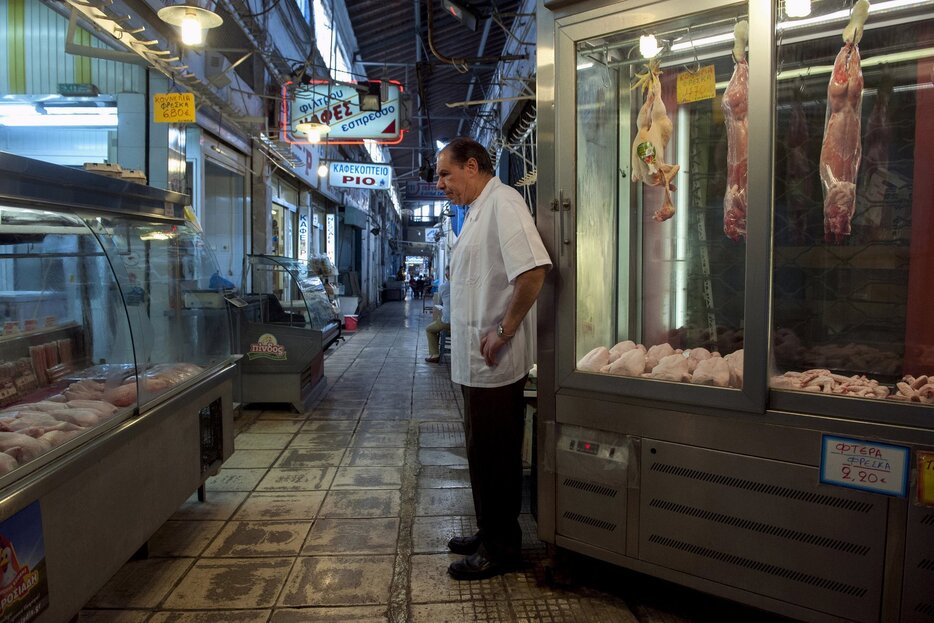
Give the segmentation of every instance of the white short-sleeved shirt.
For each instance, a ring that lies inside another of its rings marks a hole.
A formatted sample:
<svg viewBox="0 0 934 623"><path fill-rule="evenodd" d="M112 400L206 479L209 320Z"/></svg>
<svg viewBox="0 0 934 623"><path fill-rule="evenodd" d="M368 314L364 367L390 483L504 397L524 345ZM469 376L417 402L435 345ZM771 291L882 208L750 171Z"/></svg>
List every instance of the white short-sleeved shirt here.
<svg viewBox="0 0 934 623"><path fill-rule="evenodd" d="M451 302L451 366L453 382L474 387L499 387L515 382L527 374L533 362L532 344L535 327L527 315L514 336L499 353L496 367L488 367L479 348L482 334L495 329L502 321L513 293L516 277L533 268L552 265L530 213L521 195L494 176L469 208L463 228L452 248L450 264Z"/></svg>

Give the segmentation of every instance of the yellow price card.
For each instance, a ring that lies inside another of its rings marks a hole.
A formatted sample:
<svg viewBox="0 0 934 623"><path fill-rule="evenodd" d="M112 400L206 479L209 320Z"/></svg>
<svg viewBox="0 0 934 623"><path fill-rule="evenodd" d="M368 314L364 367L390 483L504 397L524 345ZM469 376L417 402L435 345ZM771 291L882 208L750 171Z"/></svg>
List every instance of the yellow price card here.
<svg viewBox="0 0 934 623"><path fill-rule="evenodd" d="M697 72L690 72L686 71L678 74L677 79L677 102L681 104L700 101L708 99L712 99L716 97L716 90L715 71L713 65L708 65L700 68Z"/></svg>
<svg viewBox="0 0 934 623"><path fill-rule="evenodd" d="M934 506L934 451L919 451L917 454L918 478L918 493L919 503L928 506Z"/></svg>
<svg viewBox="0 0 934 623"><path fill-rule="evenodd" d="M193 93L164 93L154 95L154 121L157 123L174 123L195 122L195 101Z"/></svg>

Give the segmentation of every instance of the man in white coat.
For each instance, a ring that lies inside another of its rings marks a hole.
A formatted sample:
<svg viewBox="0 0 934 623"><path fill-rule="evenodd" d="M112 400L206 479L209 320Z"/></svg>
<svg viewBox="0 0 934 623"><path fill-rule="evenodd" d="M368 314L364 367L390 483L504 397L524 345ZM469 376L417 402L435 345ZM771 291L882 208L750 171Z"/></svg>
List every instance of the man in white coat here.
<svg viewBox="0 0 934 623"><path fill-rule="evenodd" d="M437 162L438 186L453 204L468 206L467 216L451 253L451 379L462 386L465 406L465 427L469 470L479 533L469 536L455 536L448 544L450 550L466 557L449 565L448 573L457 580L483 579L509 571L520 560L521 530L518 520L522 497L522 472L521 451L525 410L523 390L533 359L532 347L535 325L526 318L552 264L522 196L495 177L487 149L470 138L456 138L439 152Z"/></svg>

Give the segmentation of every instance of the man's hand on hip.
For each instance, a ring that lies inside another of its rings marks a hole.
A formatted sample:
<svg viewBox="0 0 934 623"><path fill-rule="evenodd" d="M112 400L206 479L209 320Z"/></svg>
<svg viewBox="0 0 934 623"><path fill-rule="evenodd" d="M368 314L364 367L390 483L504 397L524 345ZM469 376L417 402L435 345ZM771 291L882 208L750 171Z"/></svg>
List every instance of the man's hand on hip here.
<svg viewBox="0 0 934 623"><path fill-rule="evenodd" d="M497 364L497 355L507 343L507 341L498 336L496 330L491 330L481 336L480 343L481 352L488 367L495 367Z"/></svg>

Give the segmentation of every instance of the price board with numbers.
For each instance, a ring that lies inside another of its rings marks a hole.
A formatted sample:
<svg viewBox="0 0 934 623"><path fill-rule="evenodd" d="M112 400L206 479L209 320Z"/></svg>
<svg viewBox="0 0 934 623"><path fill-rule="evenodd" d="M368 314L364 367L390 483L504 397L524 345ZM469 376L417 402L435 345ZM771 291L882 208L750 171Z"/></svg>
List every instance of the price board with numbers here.
<svg viewBox="0 0 934 623"><path fill-rule="evenodd" d="M716 98L716 83L714 65L709 65L700 68L695 72L686 71L678 74L677 79L677 102L681 104Z"/></svg>
<svg viewBox="0 0 934 623"><path fill-rule="evenodd" d="M878 442L824 435L822 439L822 447L820 467L820 483L829 484L900 497L907 497L909 467L910 463L910 448Z"/></svg>

